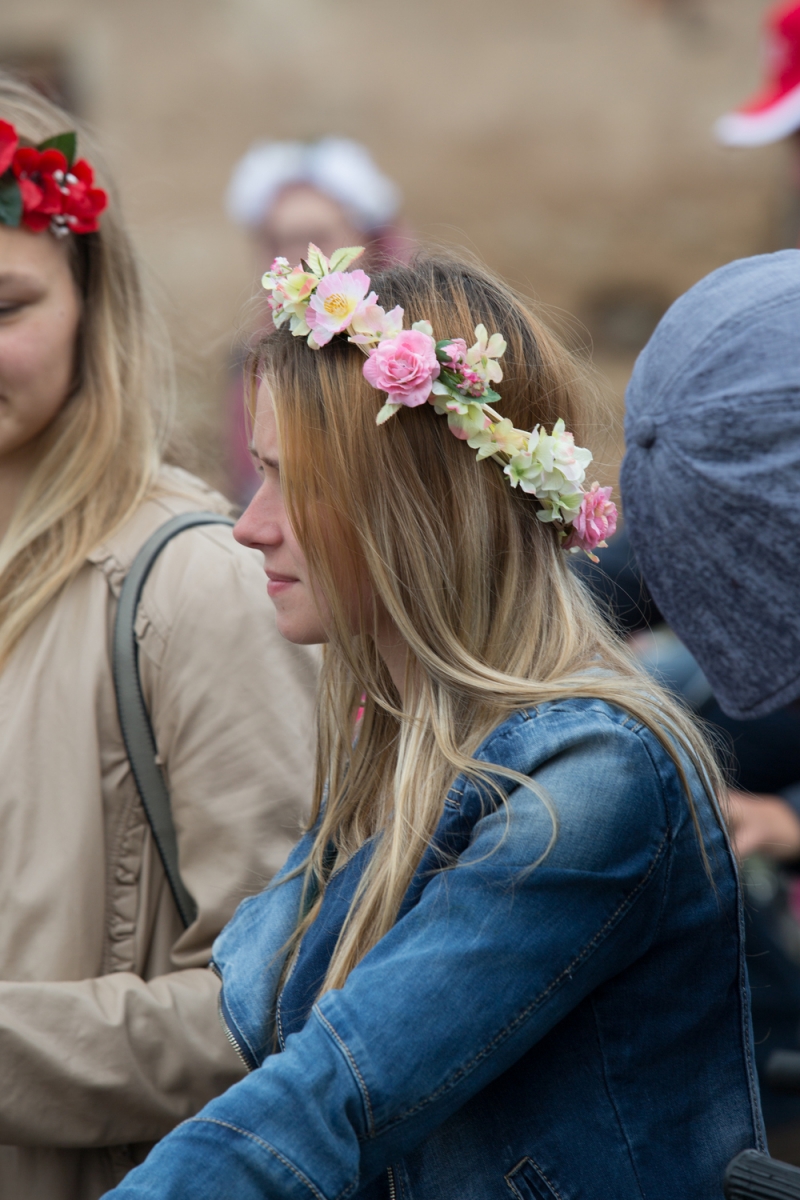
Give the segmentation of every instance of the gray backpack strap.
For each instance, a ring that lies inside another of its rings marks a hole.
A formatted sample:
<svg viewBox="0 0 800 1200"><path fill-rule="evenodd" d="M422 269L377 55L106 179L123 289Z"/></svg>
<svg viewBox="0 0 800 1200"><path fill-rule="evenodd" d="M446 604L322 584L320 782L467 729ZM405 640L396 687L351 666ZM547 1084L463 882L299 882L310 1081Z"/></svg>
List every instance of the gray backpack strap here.
<svg viewBox="0 0 800 1200"><path fill-rule="evenodd" d="M134 627L141 594L152 567L162 549L174 536L193 526L216 524L234 525L232 518L209 512L188 512L170 519L153 533L138 552L125 578L118 604L113 637L112 670L122 735L140 798L171 890L184 926L191 924L197 913L196 904L184 885L179 873L177 840L171 813L169 793L157 757L157 747L149 715L143 698L139 669L139 649Z"/></svg>

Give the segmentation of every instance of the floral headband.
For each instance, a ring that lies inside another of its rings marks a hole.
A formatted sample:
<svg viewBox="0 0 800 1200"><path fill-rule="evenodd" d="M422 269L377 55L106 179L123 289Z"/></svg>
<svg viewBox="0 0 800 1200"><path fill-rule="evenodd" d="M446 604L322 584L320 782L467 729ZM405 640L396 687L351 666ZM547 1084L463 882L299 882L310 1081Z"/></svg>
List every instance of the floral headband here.
<svg viewBox="0 0 800 1200"><path fill-rule="evenodd" d="M261 281L268 293L274 325L280 328L288 319L293 336L305 336L311 349L323 348L336 335L344 333L368 355L362 372L369 383L388 397L375 418L380 426L401 408L431 403L438 414L447 415L450 432L476 450L478 459L493 458L501 464L512 487L519 487L539 501L538 520L557 525L563 549L573 552L584 550L595 563L594 549L603 547L616 530L617 512L609 487L582 487L593 454L577 446L560 418L550 434L538 424L532 432L518 430L489 405L501 399L491 386L504 378L498 361L506 351L506 342L498 332L490 337L482 324L475 328L476 343L468 349L463 338L435 340L431 324L423 320L404 330L401 306L385 313L363 270L346 270L364 252L361 246L336 250L329 260L311 243L306 261L293 268L285 258L277 258Z"/></svg>
<svg viewBox="0 0 800 1200"><path fill-rule="evenodd" d="M108 200L106 192L93 186L94 176L93 169L85 159L75 161L76 133L68 132L49 138L35 146L20 145L18 134L11 123L0 120L0 224L16 227L23 226L34 233L48 230L60 237L72 232L78 234L94 232L98 229L98 217L106 208Z"/></svg>

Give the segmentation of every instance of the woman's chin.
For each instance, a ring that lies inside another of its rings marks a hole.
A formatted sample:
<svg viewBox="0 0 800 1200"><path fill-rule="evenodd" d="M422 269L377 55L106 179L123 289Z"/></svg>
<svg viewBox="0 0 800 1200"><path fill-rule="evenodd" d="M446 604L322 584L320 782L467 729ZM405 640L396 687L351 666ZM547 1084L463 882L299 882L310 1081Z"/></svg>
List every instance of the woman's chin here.
<svg viewBox="0 0 800 1200"><path fill-rule="evenodd" d="M276 604L276 623L279 634L288 642L299 645L312 645L325 643L329 640L328 635L321 626L318 619L312 620L304 619L296 614L282 612Z"/></svg>

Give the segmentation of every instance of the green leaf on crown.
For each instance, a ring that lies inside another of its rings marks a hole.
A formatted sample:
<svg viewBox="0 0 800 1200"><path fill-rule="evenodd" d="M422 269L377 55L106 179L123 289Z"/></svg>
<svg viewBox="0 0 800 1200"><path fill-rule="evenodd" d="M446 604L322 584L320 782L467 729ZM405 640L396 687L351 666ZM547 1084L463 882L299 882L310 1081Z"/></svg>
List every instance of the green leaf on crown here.
<svg viewBox="0 0 800 1200"><path fill-rule="evenodd" d="M364 247L348 247L336 250L331 256L329 264L330 273L346 270L356 259L362 255L364 251Z"/></svg>
<svg viewBox="0 0 800 1200"><path fill-rule="evenodd" d="M61 151L64 155L70 168L73 164L75 159L77 144L77 140L75 132L70 131L49 138L39 143L36 147L40 152L49 149L55 149Z"/></svg>
<svg viewBox="0 0 800 1200"><path fill-rule="evenodd" d="M320 278L324 277L328 273L329 269L328 259L322 253L318 247L310 242L306 261L310 272Z"/></svg>
<svg viewBox="0 0 800 1200"><path fill-rule="evenodd" d="M384 423L394 415L402 405L396 404L387 401L379 411L376 417L376 424L380 425Z"/></svg>
<svg viewBox="0 0 800 1200"><path fill-rule="evenodd" d="M9 170L0 179L0 223L13 227L18 227L21 221L23 208L21 192L16 179Z"/></svg>

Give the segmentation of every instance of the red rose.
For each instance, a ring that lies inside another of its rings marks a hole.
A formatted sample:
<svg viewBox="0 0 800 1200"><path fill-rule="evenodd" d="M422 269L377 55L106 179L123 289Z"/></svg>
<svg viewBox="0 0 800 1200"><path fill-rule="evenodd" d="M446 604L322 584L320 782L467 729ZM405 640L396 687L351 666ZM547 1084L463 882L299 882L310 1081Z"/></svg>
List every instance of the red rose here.
<svg viewBox="0 0 800 1200"><path fill-rule="evenodd" d="M66 177L62 199L62 209L68 228L75 233L84 233L95 232L98 228L98 216L106 209L108 201L106 191L93 187L94 177L93 171L87 160L78 160L73 165Z"/></svg>
<svg viewBox="0 0 800 1200"><path fill-rule="evenodd" d="M11 165L18 146L18 137L13 125L5 121L0 120L0 176L4 174Z"/></svg>
<svg viewBox="0 0 800 1200"><path fill-rule="evenodd" d="M57 234L72 232L81 234L98 230L98 216L107 208L108 199L104 190L94 187L94 172L86 160L78 160L70 167L64 152L52 146L43 149L27 146L20 147L15 130L9 123L0 121L0 176L10 166L16 178L22 202L22 223L29 231L38 232L50 229ZM74 144L74 137L65 134L65 140L70 139Z"/></svg>
<svg viewBox="0 0 800 1200"><path fill-rule="evenodd" d="M23 224L33 232L40 232L48 228L53 217L61 214L63 205L62 185L67 169L67 160L62 152L53 148L40 151L32 147L19 147L13 157L13 169L18 181L23 201Z"/></svg>

